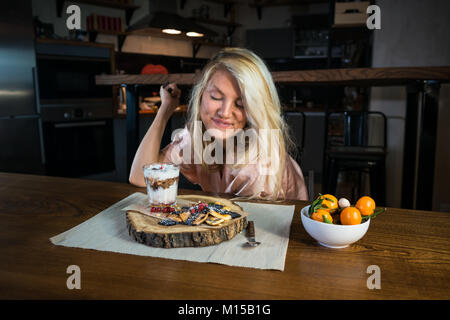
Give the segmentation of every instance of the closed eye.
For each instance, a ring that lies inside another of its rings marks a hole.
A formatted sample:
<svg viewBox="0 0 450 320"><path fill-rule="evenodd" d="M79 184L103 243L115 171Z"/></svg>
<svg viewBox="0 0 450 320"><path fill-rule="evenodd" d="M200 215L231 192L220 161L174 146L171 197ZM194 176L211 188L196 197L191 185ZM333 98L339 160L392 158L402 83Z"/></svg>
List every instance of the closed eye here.
<svg viewBox="0 0 450 320"><path fill-rule="evenodd" d="M212 95L210 95L211 99L218 101L222 99L220 97L216 97Z"/></svg>

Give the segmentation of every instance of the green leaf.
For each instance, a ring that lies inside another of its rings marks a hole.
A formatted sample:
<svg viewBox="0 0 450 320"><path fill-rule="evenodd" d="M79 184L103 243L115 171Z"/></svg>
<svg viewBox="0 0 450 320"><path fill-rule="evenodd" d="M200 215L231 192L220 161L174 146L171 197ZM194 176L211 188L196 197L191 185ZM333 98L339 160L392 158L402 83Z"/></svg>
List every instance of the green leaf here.
<svg viewBox="0 0 450 320"><path fill-rule="evenodd" d="M369 216L362 216L362 222L366 221L366 220L375 218L377 215L386 211L386 208L377 208L375 209L373 214Z"/></svg>
<svg viewBox="0 0 450 320"><path fill-rule="evenodd" d="M317 211L317 210L322 208L322 205L323 199L319 199L319 200L313 209L314 212Z"/></svg>
<svg viewBox="0 0 450 320"><path fill-rule="evenodd" d="M319 196L314 200L309 208L309 213L308 211L310 218L312 214L315 211L317 206L318 206L318 205L320 201L320 205L322 203L320 198L321 194L319 192Z"/></svg>
<svg viewBox="0 0 450 320"><path fill-rule="evenodd" d="M318 200L319 199L317 199L313 201L309 208L308 213L310 217L314 211L314 208Z"/></svg>
<svg viewBox="0 0 450 320"><path fill-rule="evenodd" d="M332 221L329 220L326 215L322 215L323 221L324 222L330 224L332 224Z"/></svg>
<svg viewBox="0 0 450 320"><path fill-rule="evenodd" d="M375 212L371 215L369 217L372 219L377 216L377 215L386 211L386 208L377 208L373 211Z"/></svg>

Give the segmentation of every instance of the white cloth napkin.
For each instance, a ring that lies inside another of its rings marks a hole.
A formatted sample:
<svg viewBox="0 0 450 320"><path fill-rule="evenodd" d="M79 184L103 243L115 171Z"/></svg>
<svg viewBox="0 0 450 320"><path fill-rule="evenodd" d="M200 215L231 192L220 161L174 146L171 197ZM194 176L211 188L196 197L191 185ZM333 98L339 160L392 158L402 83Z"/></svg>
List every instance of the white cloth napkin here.
<svg viewBox="0 0 450 320"><path fill-rule="evenodd" d="M129 236L127 228L124 208L130 205L142 202L148 195L141 193L134 193L72 229L50 238L51 242L56 245L122 253L138 255L199 262L209 262L235 266L262 269L284 270L285 260L289 239L290 228L294 212L295 206L277 205L246 202L237 202L249 215L247 220L253 220L255 225L256 240L262 242L259 246L252 248L247 248L242 245L248 241L243 231L232 239L213 246L203 247L169 248L171 249L150 247L136 242Z"/></svg>

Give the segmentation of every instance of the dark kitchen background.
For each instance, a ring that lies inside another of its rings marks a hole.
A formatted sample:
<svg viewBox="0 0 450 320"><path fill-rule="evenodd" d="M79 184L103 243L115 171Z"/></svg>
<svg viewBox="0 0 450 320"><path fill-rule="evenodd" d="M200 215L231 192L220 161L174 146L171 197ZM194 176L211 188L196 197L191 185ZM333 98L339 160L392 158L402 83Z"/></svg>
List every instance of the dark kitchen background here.
<svg viewBox="0 0 450 320"><path fill-rule="evenodd" d="M369 1L381 7L381 30L370 30L365 26L366 14L349 16L370 2L330 1L249 0L245 1L215 0L204 1L184 0L151 1L147 0L95 0L73 1L53 0L6 1L0 14L0 171L127 182L126 135L126 109L124 91L118 86L96 86L94 76L101 74L139 74L143 72L161 72L161 67L169 73L195 73L223 46L238 46L250 48L264 58L271 71L375 67L450 66L449 18L450 6L447 0ZM346 139L339 122L327 121L330 112L382 112L381 120L373 118L365 140L385 143L385 206L402 207L402 174L407 92L404 87L313 87L290 84L277 84L284 109L284 115L298 144L297 159L314 193L323 191L329 169L325 154L329 141ZM440 90L435 166L429 173L434 179L432 210L450 211L449 189L450 173L449 139L450 133L450 86L442 83ZM370 174L363 170L345 170L336 176L336 193L351 198L370 192ZM179 16L182 24L194 23L205 36L201 41L178 36L161 35L155 12ZM157 109L159 86L144 86L139 91L140 106L139 125L141 139L151 124ZM190 86L181 86L183 93L181 106L171 120L170 130L183 127ZM75 3L81 10L81 31L68 31L66 8ZM338 9L350 3L356 7L340 15ZM170 132L166 130L162 145L170 142ZM184 180L179 187L195 187Z"/></svg>

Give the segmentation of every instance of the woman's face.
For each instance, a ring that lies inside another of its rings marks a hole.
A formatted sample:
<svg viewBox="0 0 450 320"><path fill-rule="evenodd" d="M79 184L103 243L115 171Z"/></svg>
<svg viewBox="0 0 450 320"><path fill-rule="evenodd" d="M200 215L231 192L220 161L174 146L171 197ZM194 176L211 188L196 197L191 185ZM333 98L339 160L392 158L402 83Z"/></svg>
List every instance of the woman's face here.
<svg viewBox="0 0 450 320"><path fill-rule="evenodd" d="M212 129L216 129L211 131L212 136L218 139L226 139L233 135L236 131L245 127L247 120L244 109L240 90L236 80L229 71L223 70L217 70L211 78L202 96L200 111L200 117L207 130Z"/></svg>

